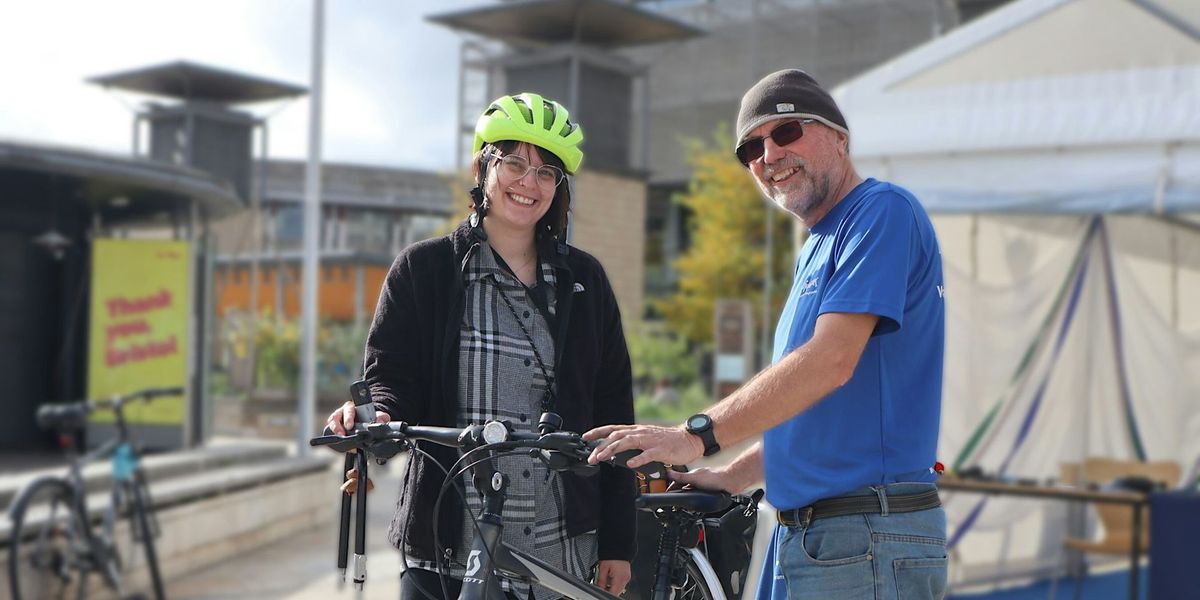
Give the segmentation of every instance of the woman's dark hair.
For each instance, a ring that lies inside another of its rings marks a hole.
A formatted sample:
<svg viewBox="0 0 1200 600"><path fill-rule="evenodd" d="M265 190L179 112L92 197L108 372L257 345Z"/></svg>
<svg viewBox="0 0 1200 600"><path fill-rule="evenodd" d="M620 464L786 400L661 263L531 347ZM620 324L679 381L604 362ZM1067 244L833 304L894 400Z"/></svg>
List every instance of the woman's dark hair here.
<svg viewBox="0 0 1200 600"><path fill-rule="evenodd" d="M550 239L559 240L567 229L571 199L569 182L565 177L556 188L550 209L539 221L535 228L535 240L539 242ZM495 154L506 155L514 151L521 142L510 140L502 140L489 144L485 144L475 156L475 181L476 187L472 190L470 206L481 218L486 215L486 208L481 204L484 198L483 193L489 169L497 159L490 157ZM563 161L545 149L531 144L545 164L554 166L566 173Z"/></svg>

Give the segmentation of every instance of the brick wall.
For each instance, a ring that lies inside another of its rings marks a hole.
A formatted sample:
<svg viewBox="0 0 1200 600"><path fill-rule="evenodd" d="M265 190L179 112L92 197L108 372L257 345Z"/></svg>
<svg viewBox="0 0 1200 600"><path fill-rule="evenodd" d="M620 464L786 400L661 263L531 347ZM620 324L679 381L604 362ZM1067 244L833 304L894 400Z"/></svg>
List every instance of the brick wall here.
<svg viewBox="0 0 1200 600"><path fill-rule="evenodd" d="M596 256L602 264L612 283L625 323L640 319L643 309L646 184L642 178L587 171L586 167L575 179L575 194L572 217L573 231L572 244Z"/></svg>

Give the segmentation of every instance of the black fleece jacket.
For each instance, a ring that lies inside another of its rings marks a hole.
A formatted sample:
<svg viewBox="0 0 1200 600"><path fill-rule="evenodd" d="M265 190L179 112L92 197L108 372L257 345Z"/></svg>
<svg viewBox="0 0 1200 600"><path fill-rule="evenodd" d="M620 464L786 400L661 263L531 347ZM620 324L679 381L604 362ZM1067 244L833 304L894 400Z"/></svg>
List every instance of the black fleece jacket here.
<svg viewBox="0 0 1200 600"><path fill-rule="evenodd" d="M470 252L479 251L482 231L467 220L449 235L414 244L397 256L385 280L367 339L364 370L376 407L397 420L435 426L455 426L458 404L459 331L464 307L463 269ZM586 253L564 244L546 245L538 253L554 266L556 278L555 373L556 411L563 417L563 429L580 432L602 425L634 422L630 359L614 294L599 261ZM630 471L603 465L598 475L586 477L562 473L566 495L566 523L569 536L597 530L600 560L631 560L635 545L634 479ZM432 510L446 474L426 459L417 459L409 466L388 536L391 542L413 558L434 559ZM462 503L457 493L447 492L439 512L439 539L444 546L460 537ZM421 446L447 468L457 459L457 451L423 442Z"/></svg>

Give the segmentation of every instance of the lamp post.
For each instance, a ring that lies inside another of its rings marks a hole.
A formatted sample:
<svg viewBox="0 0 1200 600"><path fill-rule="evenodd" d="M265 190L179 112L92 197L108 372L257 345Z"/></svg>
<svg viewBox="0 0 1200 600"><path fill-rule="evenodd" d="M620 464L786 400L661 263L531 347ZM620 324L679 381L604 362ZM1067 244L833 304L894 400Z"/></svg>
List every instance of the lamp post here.
<svg viewBox="0 0 1200 600"><path fill-rule="evenodd" d="M324 0L314 0L313 9L312 52L308 160L306 170L303 241L301 354L300 369L301 374L297 439L298 454L307 455L310 450L307 441L313 433L313 414L315 409L316 365L318 258L320 229L321 167L321 125L323 86L322 77Z"/></svg>

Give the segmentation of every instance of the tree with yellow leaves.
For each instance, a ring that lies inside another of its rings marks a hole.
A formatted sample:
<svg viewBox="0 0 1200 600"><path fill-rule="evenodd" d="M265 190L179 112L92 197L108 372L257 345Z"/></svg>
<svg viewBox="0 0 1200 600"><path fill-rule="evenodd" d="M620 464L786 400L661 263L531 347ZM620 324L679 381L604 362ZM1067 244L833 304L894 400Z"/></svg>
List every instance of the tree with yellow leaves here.
<svg viewBox="0 0 1200 600"><path fill-rule="evenodd" d="M789 289L793 265L792 238L792 219L774 207L769 207L750 176L734 157L732 137L727 124L721 124L710 140L691 140L686 147L693 174L686 191L674 199L692 211L689 226L692 245L674 264L679 274L679 287L674 295L658 302L657 307L673 329L693 343L708 345L712 342L714 302L719 298L750 299L755 315L755 338L761 330L767 210L775 211L772 221L773 247L771 308L766 318L774 320Z"/></svg>

